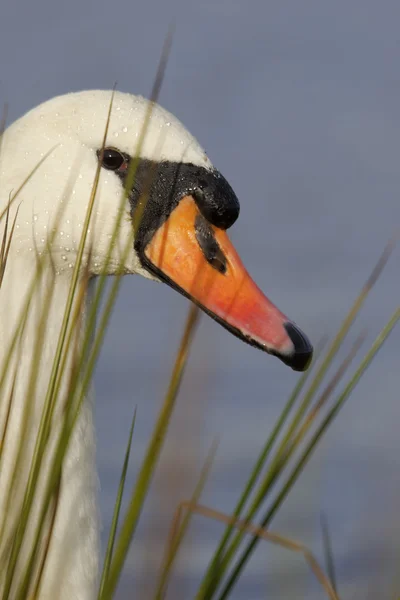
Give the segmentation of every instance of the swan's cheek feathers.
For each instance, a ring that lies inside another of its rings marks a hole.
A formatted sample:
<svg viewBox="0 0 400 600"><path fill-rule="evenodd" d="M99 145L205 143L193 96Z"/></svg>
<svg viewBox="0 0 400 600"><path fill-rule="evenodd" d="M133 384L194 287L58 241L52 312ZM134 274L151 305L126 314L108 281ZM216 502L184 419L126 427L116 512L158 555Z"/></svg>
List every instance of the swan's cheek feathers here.
<svg viewBox="0 0 400 600"><path fill-rule="evenodd" d="M18 198L19 208L13 240L13 252L38 252L40 256L50 251L57 271L61 272L74 266L93 189L97 164L93 151L78 154L79 160L74 160L72 166L61 168L61 162L57 152L47 160L25 185ZM101 171L93 208L92 217L87 236L87 248L91 247L92 266L95 273L102 272L114 233L116 230L115 242L112 246L110 262L108 268L110 273L119 268L130 274L140 268L139 262L133 251L132 225L129 216L129 202L123 200L123 185L114 174ZM10 218L15 216L15 206ZM121 202L127 205L121 207Z"/></svg>

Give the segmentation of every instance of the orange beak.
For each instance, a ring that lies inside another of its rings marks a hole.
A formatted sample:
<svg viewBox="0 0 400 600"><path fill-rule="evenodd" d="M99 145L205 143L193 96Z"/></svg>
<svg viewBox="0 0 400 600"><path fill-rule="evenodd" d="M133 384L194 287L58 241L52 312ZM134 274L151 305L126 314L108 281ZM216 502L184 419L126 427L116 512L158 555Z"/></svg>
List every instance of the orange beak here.
<svg viewBox="0 0 400 600"><path fill-rule="evenodd" d="M307 369L312 357L312 347L306 336L266 297L254 282L246 270L225 231L209 224L201 214L192 196L187 195L179 203L161 227L157 230L144 250L144 261L151 271L199 305L208 314L241 339L278 357L295 370L301 371Z"/></svg>

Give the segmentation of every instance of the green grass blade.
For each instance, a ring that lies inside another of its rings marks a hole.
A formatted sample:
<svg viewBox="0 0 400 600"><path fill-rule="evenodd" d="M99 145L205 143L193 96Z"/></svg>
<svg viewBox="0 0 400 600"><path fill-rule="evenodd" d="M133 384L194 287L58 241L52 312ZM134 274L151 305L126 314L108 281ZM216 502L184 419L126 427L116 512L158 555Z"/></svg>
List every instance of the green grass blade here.
<svg viewBox="0 0 400 600"><path fill-rule="evenodd" d="M135 408L130 429L128 441L122 470L114 509L108 541L105 556L103 569L100 586L99 597L101 597L105 583L107 579L111 562L116 535L118 525L121 506L125 484L126 476L128 467L132 441L136 418L136 408Z"/></svg>
<svg viewBox="0 0 400 600"><path fill-rule="evenodd" d="M17 219L19 211L19 206L18 206L15 214L10 234L7 244L5 248L2 247L1 257L0 264L1 262L0 271L0 288L2 285L3 280L8 259L9 252L11 247L11 243L13 238L14 233ZM5 240L8 223L7 224L8 219L8 215L7 215L4 233L4 238Z"/></svg>
<svg viewBox="0 0 400 600"><path fill-rule="evenodd" d="M10 393L6 405L4 424L3 430L0 437L0 471L1 471L3 451L7 434L9 421L15 392L15 387L17 378L18 370L18 365L16 365L14 371ZM0 529L1 532L1 526Z"/></svg>
<svg viewBox="0 0 400 600"><path fill-rule="evenodd" d="M7 240L8 227L9 221L10 202L9 200L7 207L6 217L5 222L2 240L1 246L0 257L0 287L3 280L5 268L5 259Z"/></svg>
<svg viewBox="0 0 400 600"><path fill-rule="evenodd" d="M50 524L49 531L47 537L45 541L45 546L44 551L39 564L38 573L35 584L33 593L29 598L32 600L37 600L39 597L40 587L47 558L51 541L51 539L54 528L57 512L59 500L61 483L61 478L57 489L54 495L53 506L51 507ZM32 581L27 581L26 588L22 591L21 600L23 600L28 597L29 589Z"/></svg>
<svg viewBox="0 0 400 600"><path fill-rule="evenodd" d="M98 312L105 288L106 280L111 257L112 249L117 239L119 225L125 213L125 203L133 186L142 149L150 122L155 103L158 97L164 76L172 41L172 30L170 30L165 41L152 92L143 123L130 166L125 186L122 195L116 222L106 255L104 273L100 275L94 296L92 300L86 330L86 335L83 341L83 356L91 350L91 354L82 389L86 389L89 384L97 357L103 340L106 327L120 284L120 277L124 274L123 270L116 274L116 281L112 288L106 308L103 313L104 319L99 328L99 335L92 346L92 338L94 331ZM147 203L148 195L146 188L139 199L139 205L132 218L132 240L128 240L124 250L122 264L124 264L133 243L134 236L139 228L144 209ZM104 151L105 134L101 152Z"/></svg>
<svg viewBox="0 0 400 600"><path fill-rule="evenodd" d="M376 283L387 263L394 249L396 242L396 238L394 237L388 242L371 273L345 318L342 323L328 350L325 358L315 376L308 392L307 398L311 398L315 393L322 381L325 374L341 346L356 317L364 304L370 292ZM304 413L308 405L305 398Z"/></svg>
<svg viewBox="0 0 400 600"><path fill-rule="evenodd" d="M334 556L330 533L327 520L325 515L321 514L320 522L321 526L322 536L324 552L326 568L328 575L330 581L335 592L338 590Z"/></svg>

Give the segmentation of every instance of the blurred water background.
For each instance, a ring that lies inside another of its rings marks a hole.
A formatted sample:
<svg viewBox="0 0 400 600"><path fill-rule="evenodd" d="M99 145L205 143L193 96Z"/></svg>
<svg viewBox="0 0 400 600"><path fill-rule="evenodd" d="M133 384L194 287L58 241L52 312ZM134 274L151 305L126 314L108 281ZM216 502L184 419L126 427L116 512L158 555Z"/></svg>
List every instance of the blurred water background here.
<svg viewBox="0 0 400 600"><path fill-rule="evenodd" d="M66 2L15 0L2 4L0 23L0 99L9 103L10 121L49 97L73 90L116 87L134 93L149 95L168 24L176 23L175 37L159 102L179 117L205 147L212 160L230 182L241 201L241 216L230 233L247 267L263 290L317 342L325 333L332 336L386 242L400 223L400 108L399 33L400 5L397 0L338 0L329 3L318 0L150 0L146 2L70 0ZM399 330L392 335L320 446L273 525L274 530L307 544L319 557L322 551L320 517L322 510L330 524L340 591L346 599L394 598L400 591L399 451ZM202 318L166 448L117 598L149 598L172 514L178 501L189 496L210 444L219 436L218 455L202 501L226 513L232 510L249 470L298 376L278 361L239 342L207 317ZM134 277L125 279L96 374L98 449L104 540L108 529L132 411L138 409L129 482L133 481L167 383L188 303L167 287ZM236 600L323 598L321 591L301 557L262 542L232 597ZM190 599L223 528L196 516L186 549L177 566L171 597ZM370 342L398 302L400 290L397 251L356 323L356 333L366 328Z"/></svg>

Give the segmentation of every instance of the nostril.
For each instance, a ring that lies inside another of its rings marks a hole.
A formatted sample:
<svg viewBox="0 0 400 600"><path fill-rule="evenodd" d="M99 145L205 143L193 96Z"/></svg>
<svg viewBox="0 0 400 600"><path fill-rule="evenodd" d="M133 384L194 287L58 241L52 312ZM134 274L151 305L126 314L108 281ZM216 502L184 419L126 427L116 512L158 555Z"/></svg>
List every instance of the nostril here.
<svg viewBox="0 0 400 600"><path fill-rule="evenodd" d="M310 342L304 333L292 322L286 322L284 326L294 346L294 352L291 356L286 358L287 364L297 371L303 371L307 369L311 361L313 353L313 348Z"/></svg>
<svg viewBox="0 0 400 600"><path fill-rule="evenodd" d="M224 275L227 270L227 260L215 237L214 232L210 225L204 218L202 215L198 214L195 219L195 236L205 258L211 266Z"/></svg>

